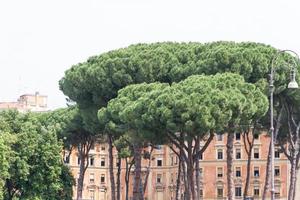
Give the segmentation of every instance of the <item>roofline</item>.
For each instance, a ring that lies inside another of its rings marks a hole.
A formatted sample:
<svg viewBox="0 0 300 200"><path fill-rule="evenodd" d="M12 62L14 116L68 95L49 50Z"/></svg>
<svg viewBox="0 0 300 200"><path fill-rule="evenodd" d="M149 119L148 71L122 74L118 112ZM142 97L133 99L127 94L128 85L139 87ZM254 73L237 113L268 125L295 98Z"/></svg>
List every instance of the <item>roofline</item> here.
<svg viewBox="0 0 300 200"><path fill-rule="evenodd" d="M38 95L34 94L22 94L24 95L20 95L20 97L27 96L36 96L45 97L49 97L47 95L43 95L37 94Z"/></svg>

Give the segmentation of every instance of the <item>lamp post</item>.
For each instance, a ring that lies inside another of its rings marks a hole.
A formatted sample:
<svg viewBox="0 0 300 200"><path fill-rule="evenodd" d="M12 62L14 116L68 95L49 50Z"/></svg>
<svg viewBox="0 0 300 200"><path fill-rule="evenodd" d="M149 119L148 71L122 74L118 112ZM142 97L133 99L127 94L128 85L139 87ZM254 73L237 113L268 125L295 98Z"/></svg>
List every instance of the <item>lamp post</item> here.
<svg viewBox="0 0 300 200"><path fill-rule="evenodd" d="M273 59L271 65L271 69L269 86L270 90L270 123L271 143L271 191L271 200L275 200L275 194L274 175L274 141L275 139L274 134L273 111L273 96L275 87L274 84L274 78L275 70L274 66L276 63L277 58L283 53L287 52L292 53L296 55L296 58L293 57L293 64L291 67L291 71L290 75L291 80L289 84L288 83L288 88L294 89L298 88L298 85L295 78L296 76L296 68L298 64L296 63L300 61L299 58L298 54L291 50L282 50L277 53L277 54Z"/></svg>

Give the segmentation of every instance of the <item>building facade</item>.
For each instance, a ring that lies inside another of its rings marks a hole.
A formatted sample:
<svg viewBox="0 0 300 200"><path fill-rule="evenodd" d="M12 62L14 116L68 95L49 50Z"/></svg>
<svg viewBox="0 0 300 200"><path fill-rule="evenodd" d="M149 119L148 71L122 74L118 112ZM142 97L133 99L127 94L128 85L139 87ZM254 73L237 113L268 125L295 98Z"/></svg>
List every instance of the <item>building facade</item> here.
<svg viewBox="0 0 300 200"><path fill-rule="evenodd" d="M200 190L201 198L207 200L225 200L227 195L226 168L226 135L215 135L215 137L201 157L200 164ZM151 168L145 193L145 198L149 200L171 200L175 199L176 183L178 172L178 157L167 145L163 145L153 150L152 156L150 162L150 168ZM96 144L90 152L89 165L85 174L83 195L83 199L110 200L110 189L108 161L108 145L104 144ZM254 139L254 144L252 154L252 160L250 168L250 183L248 195L254 199L261 199L265 180L266 167L270 137L265 134L261 134ZM243 135L239 133L235 134L234 147L233 171L234 177L234 195L236 199L242 199L246 180L247 166L247 154L244 148ZM276 199L287 199L288 189L288 180L289 168L288 161L284 155L280 151L276 149L275 154L275 177ZM78 153L73 151L67 163L70 167L75 178L78 179L79 167ZM122 161L121 182L121 199L125 200L125 163ZM149 160L143 160L143 174L146 173ZM132 180L130 180L129 195L129 200L132 196ZM114 160L114 165L115 175L117 172L117 161ZM181 189L180 194L182 195L184 181L181 179ZM76 187L74 187L74 199L76 196ZM118 157L114 150L114 159ZM131 177L133 177L133 168L131 171ZM267 197L270 198L269 191Z"/></svg>
<svg viewBox="0 0 300 200"><path fill-rule="evenodd" d="M11 109L16 109L21 112L29 112L27 111L36 112L43 112L48 111L47 103L48 97L45 95L40 95L39 92L34 93L36 94L22 94L16 102L0 102L0 110Z"/></svg>

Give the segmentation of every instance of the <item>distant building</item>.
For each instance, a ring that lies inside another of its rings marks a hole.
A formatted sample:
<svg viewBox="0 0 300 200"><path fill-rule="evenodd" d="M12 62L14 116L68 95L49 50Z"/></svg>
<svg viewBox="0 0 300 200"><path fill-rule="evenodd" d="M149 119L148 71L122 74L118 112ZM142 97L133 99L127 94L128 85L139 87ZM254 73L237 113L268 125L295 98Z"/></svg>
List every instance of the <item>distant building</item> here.
<svg viewBox="0 0 300 200"><path fill-rule="evenodd" d="M26 112L30 111L35 112L41 112L48 111L47 102L48 97L45 95L40 95L39 92L34 93L36 94L25 94L21 95L17 101L18 102L0 102L0 110L11 109L16 109L21 112Z"/></svg>
<svg viewBox="0 0 300 200"><path fill-rule="evenodd" d="M202 200L225 200L227 195L227 189L226 172L227 168L226 159L226 135L216 135L214 139L200 158L200 195ZM145 199L150 200L175 200L176 182L178 171L178 165L179 161L177 155L166 145L162 145L153 150L150 169L151 168L145 194ZM85 174L83 193L83 199L90 200L107 200L111 199L110 187L109 168L108 144L102 143L97 143L92 147L89 157L89 165ZM261 199L263 191L270 138L267 134L263 133L255 138L252 155L252 160L250 168L250 177L249 196L255 200ZM245 186L247 161L247 155L245 151L243 137L240 133L236 133L234 141L233 175L234 181L234 195L235 199L242 199L244 186ZM276 146L274 154L275 162L274 172L275 178L276 199L287 200L289 180L288 177L290 169L288 160ZM65 163L70 167L77 182L79 173L79 167L80 161L78 157L78 153L75 149L69 158L65 159ZM122 160L121 183L121 200L125 200L125 162ZM147 170L148 160L142 159L142 173L144 177ZM129 192L129 199L132 199L133 170L132 168L131 173ZM117 151L114 149L114 174L117 174ZM184 181L182 178L179 192L181 200L183 199ZM74 200L76 196L76 188L74 185L73 192ZM270 200L270 193L268 190L267 199Z"/></svg>

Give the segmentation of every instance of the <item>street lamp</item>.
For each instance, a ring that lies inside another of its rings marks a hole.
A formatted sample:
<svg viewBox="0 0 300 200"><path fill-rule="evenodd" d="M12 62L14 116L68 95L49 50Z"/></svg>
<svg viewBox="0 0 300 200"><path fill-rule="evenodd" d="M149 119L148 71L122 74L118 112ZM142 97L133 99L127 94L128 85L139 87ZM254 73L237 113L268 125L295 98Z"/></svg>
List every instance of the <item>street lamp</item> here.
<svg viewBox="0 0 300 200"><path fill-rule="evenodd" d="M270 90L270 123L271 143L271 200L275 200L275 194L274 175L274 133L273 114L273 95L275 87L274 86L274 78L275 70L274 66L276 63L276 61L280 54L287 52L292 53L296 55L296 59L294 56L293 59L293 64L291 67L290 79L291 79L290 83L288 84L288 88L295 89L299 87L297 82L296 81L296 74L297 66L300 60L298 54L291 50L281 50L283 51L279 51L273 59L271 65L271 69L269 86Z"/></svg>

